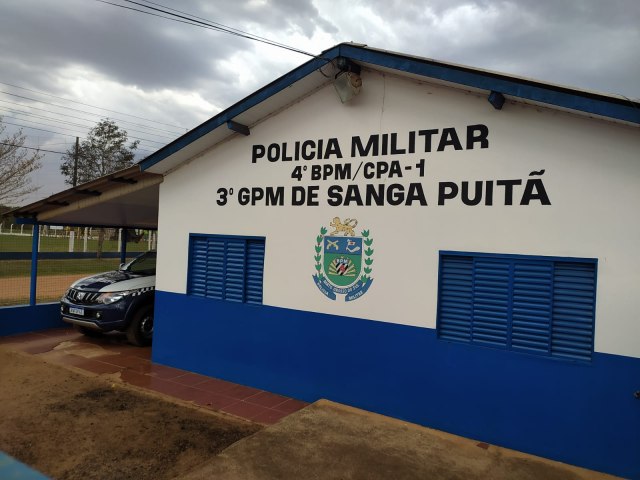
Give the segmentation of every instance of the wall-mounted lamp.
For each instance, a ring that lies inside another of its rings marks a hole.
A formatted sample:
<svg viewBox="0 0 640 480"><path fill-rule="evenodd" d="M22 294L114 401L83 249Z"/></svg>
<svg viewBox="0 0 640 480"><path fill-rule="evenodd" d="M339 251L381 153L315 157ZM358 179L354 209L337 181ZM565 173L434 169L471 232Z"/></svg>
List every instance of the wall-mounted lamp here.
<svg viewBox="0 0 640 480"><path fill-rule="evenodd" d="M336 62L337 66L340 70L335 76L334 81L334 86L342 104L350 100L360 92L362 85L362 80L360 76L360 66L343 57L339 57Z"/></svg>

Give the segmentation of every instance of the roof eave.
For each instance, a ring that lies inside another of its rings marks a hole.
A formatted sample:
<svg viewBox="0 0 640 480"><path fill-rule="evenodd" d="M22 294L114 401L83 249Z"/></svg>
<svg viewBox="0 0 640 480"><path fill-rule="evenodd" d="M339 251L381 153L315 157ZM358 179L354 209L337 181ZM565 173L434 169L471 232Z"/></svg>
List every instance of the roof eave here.
<svg viewBox="0 0 640 480"><path fill-rule="evenodd" d="M226 123L311 74L327 63L339 57L346 57L350 60L419 76L488 92L498 92L515 100L519 99L561 109L619 121L640 126L640 103L623 98L571 88L445 62L376 49L353 43L341 43L321 53L319 57L314 58L263 87L139 162L140 167L143 171L149 169L220 127L226 127ZM158 172L162 169L156 167L154 171Z"/></svg>
<svg viewBox="0 0 640 480"><path fill-rule="evenodd" d="M370 48L357 47L353 45L342 44L341 55L353 60L461 85L487 91L495 91L513 97L567 109L619 120L640 125L640 103L624 98L597 93L479 69Z"/></svg>

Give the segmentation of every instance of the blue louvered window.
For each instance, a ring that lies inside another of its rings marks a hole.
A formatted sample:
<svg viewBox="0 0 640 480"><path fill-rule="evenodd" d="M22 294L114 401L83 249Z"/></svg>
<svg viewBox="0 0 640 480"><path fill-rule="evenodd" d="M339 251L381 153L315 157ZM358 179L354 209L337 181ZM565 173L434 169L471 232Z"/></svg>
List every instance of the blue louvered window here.
<svg viewBox="0 0 640 480"><path fill-rule="evenodd" d="M564 258L448 252L441 252L440 259L437 335L442 339L568 359L590 361L593 349L597 264L596 260Z"/></svg>
<svg viewBox="0 0 640 480"><path fill-rule="evenodd" d="M263 278L265 247L265 238L230 236L191 234L190 239L190 246L187 291L188 295L198 296L243 303L262 304Z"/></svg>

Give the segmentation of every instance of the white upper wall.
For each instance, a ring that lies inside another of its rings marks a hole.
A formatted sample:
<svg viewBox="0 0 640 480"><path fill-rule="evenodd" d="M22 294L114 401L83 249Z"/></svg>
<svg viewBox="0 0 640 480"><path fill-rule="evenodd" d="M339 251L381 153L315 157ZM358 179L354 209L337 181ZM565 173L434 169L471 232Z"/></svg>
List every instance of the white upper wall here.
<svg viewBox="0 0 640 480"><path fill-rule="evenodd" d="M157 289L179 293L186 292L189 233L266 236L263 304L431 328L436 328L438 252L443 250L598 258L598 279L595 351L640 357L640 320L640 257L637 253L640 237L636 208L640 205L640 139L638 129L552 110L507 103L501 111L495 110L483 96L364 70L362 93L347 104L341 105L331 84L253 128L249 137L238 136L194 159L167 175L160 187L158 267ZM358 219L357 233L366 228L374 240L373 284L367 294L353 302L331 301L321 293L313 282L315 237L334 217ZM365 184L402 184L407 190L411 183L421 183L428 205L329 206L327 192L333 186L359 185L364 192ZM290 156L296 141L323 139L325 146L330 138L336 138L344 158L269 162L265 157L252 164L253 145L286 144ZM432 152L424 153L424 137L416 134L417 153L351 158L352 136L360 136L364 144L372 134L398 133L398 148L406 147L410 132L438 128ZM396 161L402 166L402 178L364 179L361 166L356 180L310 180L313 166L351 164L352 176L362 163ZM438 190L440 182L455 182L460 188L463 181L474 181L489 181L493 186L493 205L464 206L459 196L438 206ZM465 147L467 125L487 125L489 146L457 151L451 146L436 152L443 129L454 127ZM284 206L239 205L238 192L244 187L284 187ZM292 206L291 187L317 186L319 206ZM541 180L552 205L533 199L529 205L519 205L528 179ZM505 187L496 185L497 180L522 180L522 184L513 188L513 205L505 205ZM218 206L219 188L234 189L225 206ZM307 167L301 182L291 177L296 166ZM415 165L425 159L424 178ZM531 172L543 170L544 175L530 176Z"/></svg>

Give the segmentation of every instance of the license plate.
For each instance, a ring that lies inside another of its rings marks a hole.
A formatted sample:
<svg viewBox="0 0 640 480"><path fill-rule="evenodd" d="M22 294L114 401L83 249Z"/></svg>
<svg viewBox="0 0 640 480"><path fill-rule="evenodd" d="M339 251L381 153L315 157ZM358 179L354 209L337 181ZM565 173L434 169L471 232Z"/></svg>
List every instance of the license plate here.
<svg viewBox="0 0 640 480"><path fill-rule="evenodd" d="M69 313L72 314L81 315L79 316L84 316L84 309L82 308L70 307L69 309Z"/></svg>

